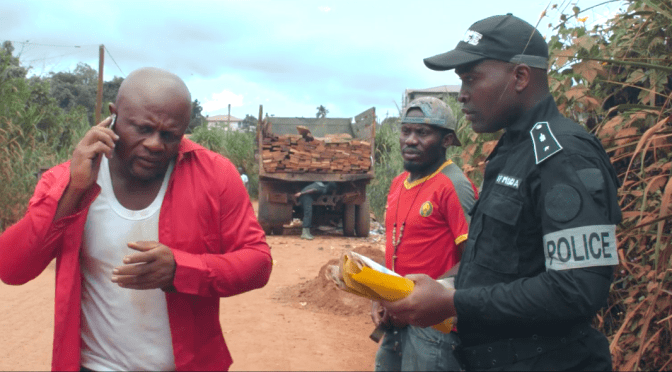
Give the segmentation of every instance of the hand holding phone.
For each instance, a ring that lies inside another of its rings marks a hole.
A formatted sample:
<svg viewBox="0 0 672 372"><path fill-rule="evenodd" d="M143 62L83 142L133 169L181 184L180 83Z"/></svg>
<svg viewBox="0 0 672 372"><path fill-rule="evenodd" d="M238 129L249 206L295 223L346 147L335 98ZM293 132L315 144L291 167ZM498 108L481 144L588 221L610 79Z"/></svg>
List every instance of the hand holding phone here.
<svg viewBox="0 0 672 372"><path fill-rule="evenodd" d="M116 115L112 115L90 129L85 135L75 148L70 166L71 176L70 186L77 190L88 190L96 181L102 156L112 158L114 152L115 144L120 138L112 129L116 121Z"/></svg>

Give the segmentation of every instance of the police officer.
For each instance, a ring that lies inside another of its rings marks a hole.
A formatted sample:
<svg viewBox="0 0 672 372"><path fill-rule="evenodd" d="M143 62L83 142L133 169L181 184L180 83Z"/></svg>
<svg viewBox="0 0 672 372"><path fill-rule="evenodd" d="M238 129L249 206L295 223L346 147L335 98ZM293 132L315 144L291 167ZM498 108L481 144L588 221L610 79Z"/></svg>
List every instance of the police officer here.
<svg viewBox="0 0 672 372"><path fill-rule="evenodd" d="M517 17L509 15L489 17L473 24L454 50L423 60L431 70L455 70L462 82L459 100L476 133L505 131L487 161L481 196L473 209L468 239L455 284L456 290L452 292L425 275L408 276L416 282L414 293L402 300L383 304L391 314L418 327L435 324L450 316L457 316L457 326L463 347L460 353L466 368L472 370L608 370L612 368L608 342L605 336L590 326L591 320L607 300L614 265L618 264L615 229L621 218L616 192L619 182L607 156L599 141L577 124L561 115L549 92L547 76L548 54L547 44L535 28Z"/></svg>

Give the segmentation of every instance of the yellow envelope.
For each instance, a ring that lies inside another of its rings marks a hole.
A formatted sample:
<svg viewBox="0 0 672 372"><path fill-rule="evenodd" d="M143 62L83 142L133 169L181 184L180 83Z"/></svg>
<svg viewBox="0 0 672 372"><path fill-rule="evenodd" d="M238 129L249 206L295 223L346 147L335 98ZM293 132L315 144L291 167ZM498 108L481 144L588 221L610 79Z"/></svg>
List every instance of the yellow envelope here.
<svg viewBox="0 0 672 372"><path fill-rule="evenodd" d="M377 264L368 258L353 252L347 252L342 255L340 265L341 272L345 286L348 290L339 285L339 288L366 298L379 301L382 299L389 301L395 301L403 298L407 296L413 291L414 283L412 280L402 277ZM453 327L453 318L449 318L440 323L432 327L444 333L450 333ZM391 273L382 272L380 271L386 271Z"/></svg>

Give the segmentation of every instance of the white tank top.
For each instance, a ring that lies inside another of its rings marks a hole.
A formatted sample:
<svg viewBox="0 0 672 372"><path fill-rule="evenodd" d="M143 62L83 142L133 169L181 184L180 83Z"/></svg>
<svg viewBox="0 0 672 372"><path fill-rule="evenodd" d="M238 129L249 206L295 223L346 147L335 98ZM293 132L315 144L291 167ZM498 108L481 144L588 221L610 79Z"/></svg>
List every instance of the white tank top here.
<svg viewBox="0 0 672 372"><path fill-rule="evenodd" d="M175 370L171 335L165 295L160 289L146 290L125 289L110 281L113 269L122 265L122 258L136 251L126 247L129 241L158 241L158 226L160 209L174 164L170 164L157 197L148 207L142 210L128 210L119 203L114 194L110 176L108 159L103 157L97 181L102 191L90 206L85 226L80 260L82 271L82 284L81 307L82 312L81 335L82 340L81 365L94 371L145 370Z"/></svg>

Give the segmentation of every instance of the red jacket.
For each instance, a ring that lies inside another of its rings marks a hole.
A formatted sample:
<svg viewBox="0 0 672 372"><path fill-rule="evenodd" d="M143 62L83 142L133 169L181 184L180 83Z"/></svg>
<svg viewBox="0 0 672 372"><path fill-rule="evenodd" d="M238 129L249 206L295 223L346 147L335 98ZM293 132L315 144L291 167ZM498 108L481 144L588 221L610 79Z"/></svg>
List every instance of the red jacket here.
<svg viewBox="0 0 672 372"><path fill-rule="evenodd" d="M237 170L229 160L183 138L160 212L159 227L159 241L172 249L177 264L174 281L176 292L166 293L176 370L227 370L232 361L224 340L219 320L219 299L265 286L270 276L272 260L265 236L255 217L252 206ZM101 190L96 183L84 198L81 209L74 214L53 222L58 202L69 181L69 161L50 169L40 180L24 217L0 236L0 278L4 283L16 285L25 283L39 275L55 256L56 260L55 315L52 370L79 370L81 341L80 332L81 285L80 254L81 240L89 206Z"/></svg>

